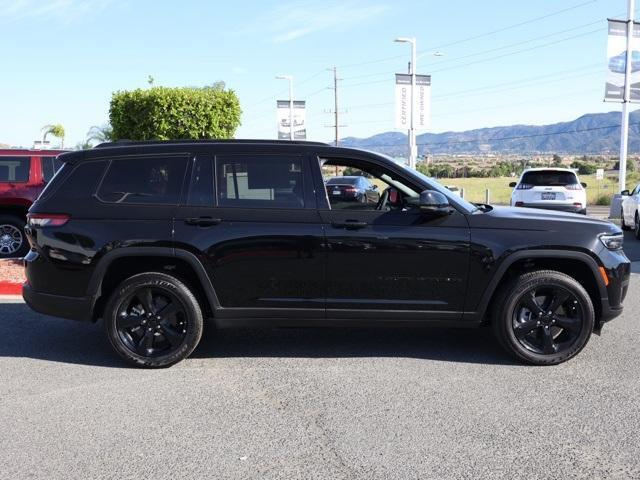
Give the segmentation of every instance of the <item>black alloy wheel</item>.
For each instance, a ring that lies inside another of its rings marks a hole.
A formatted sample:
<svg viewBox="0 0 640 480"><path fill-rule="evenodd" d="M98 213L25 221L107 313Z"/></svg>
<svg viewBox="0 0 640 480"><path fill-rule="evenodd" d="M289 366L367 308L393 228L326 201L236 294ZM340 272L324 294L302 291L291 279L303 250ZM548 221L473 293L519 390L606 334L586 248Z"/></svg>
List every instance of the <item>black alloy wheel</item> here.
<svg viewBox="0 0 640 480"><path fill-rule="evenodd" d="M116 320L116 328L123 343L132 351L142 356L153 357L165 354L178 348L185 339L187 331L187 318L185 309L178 298L170 292L147 286L136 290L121 301Z"/></svg>
<svg viewBox="0 0 640 480"><path fill-rule="evenodd" d="M187 357L196 347L202 334L203 320L200 306L196 298L186 285L176 278L166 274L153 272L135 275L124 281L111 296L105 308L104 319L107 336L113 348L124 359L135 366L152 367L165 367L176 363Z"/></svg>
<svg viewBox="0 0 640 480"><path fill-rule="evenodd" d="M517 276L505 283L492 301L491 322L496 338L504 349L519 360L535 365L553 365L561 363L573 357L585 347L589 340L595 324L595 312L591 298L581 283L574 278L561 272L549 270L534 270Z"/></svg>
<svg viewBox="0 0 640 480"><path fill-rule="evenodd" d="M533 287L523 293L517 306L513 313L512 324L514 335L523 347L535 353L547 355L564 352L571 348L580 336L581 331L584 327L583 312L577 297L568 290L559 286L543 286L541 287Z"/></svg>

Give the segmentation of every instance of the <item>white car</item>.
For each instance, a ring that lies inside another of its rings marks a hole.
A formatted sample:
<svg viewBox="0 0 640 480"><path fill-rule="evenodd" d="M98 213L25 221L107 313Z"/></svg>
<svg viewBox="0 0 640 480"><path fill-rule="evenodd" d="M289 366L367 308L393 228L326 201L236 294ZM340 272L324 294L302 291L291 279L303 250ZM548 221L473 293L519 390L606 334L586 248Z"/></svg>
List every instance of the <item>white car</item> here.
<svg viewBox="0 0 640 480"><path fill-rule="evenodd" d="M580 183L576 174L572 169L558 168L533 168L524 170L518 182L511 182L509 187L514 187L511 198L511 206L522 207L529 207L585 214L587 213L585 183Z"/></svg>
<svg viewBox="0 0 640 480"><path fill-rule="evenodd" d="M628 189L621 192L623 197L621 207L621 226L624 231L633 228L637 238L640 238L640 219L639 215L640 193L640 183L630 193Z"/></svg>

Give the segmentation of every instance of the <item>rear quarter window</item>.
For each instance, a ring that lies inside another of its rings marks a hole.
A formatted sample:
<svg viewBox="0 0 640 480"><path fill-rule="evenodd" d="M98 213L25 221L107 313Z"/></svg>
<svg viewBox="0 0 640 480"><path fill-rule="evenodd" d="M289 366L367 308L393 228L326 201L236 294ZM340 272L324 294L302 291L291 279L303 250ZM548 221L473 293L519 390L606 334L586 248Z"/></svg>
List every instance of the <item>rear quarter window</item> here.
<svg viewBox="0 0 640 480"><path fill-rule="evenodd" d="M142 158L130 157L111 160L110 164L97 193L98 199L105 203L122 204L145 204L156 205L177 204L179 199L187 165L187 157L155 156Z"/></svg>
<svg viewBox="0 0 640 480"><path fill-rule="evenodd" d="M11 157L8 156L4 157L0 157L0 182L28 182L30 169L31 159L30 157Z"/></svg>
<svg viewBox="0 0 640 480"><path fill-rule="evenodd" d="M94 195L98 184L109 162L104 160L102 161L95 161L83 162L77 165L63 164L62 168L46 186L40 197L40 200L46 200L52 197L57 201L71 201L88 200Z"/></svg>

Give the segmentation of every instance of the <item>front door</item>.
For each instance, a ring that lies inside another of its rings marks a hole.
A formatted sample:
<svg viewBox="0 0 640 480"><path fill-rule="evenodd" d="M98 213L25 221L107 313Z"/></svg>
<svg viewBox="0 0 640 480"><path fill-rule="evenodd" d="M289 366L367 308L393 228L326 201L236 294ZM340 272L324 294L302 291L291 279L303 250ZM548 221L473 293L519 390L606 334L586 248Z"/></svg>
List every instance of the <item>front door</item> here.
<svg viewBox="0 0 640 480"><path fill-rule="evenodd" d="M213 157L202 155L195 158L191 171L191 179L184 205L180 206L174 222L176 247L195 252L205 263L221 307L216 313L217 319L278 318L322 318L324 314L324 261L322 249L322 228L316 208L312 178L308 171L308 160L302 156L234 152Z"/></svg>
<svg viewBox="0 0 640 480"><path fill-rule="evenodd" d="M418 187L372 160L340 158L320 159L326 188L319 188L320 215L326 231L327 263L327 317L339 319L349 318L426 320L431 319L461 320L468 276L470 231L465 216L457 211L450 215L437 217L422 213L417 207ZM364 202L350 201L331 195L331 178L337 175L365 175L378 186L379 198Z"/></svg>

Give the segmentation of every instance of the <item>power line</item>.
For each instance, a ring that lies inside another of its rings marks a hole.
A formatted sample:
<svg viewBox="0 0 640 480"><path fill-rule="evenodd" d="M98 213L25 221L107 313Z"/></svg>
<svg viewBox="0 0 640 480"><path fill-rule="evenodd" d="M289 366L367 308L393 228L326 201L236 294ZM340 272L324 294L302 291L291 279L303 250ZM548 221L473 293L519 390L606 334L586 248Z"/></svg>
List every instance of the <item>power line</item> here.
<svg viewBox="0 0 640 480"><path fill-rule="evenodd" d="M539 21L577 9L596 2L598 0L588 0L590 1L583 2L537 17L517 23L505 26L498 29L471 36L469 37L426 49L418 52L421 54L431 50L435 50L456 45L495 34ZM342 69L385 62L388 61L406 57L403 55L397 55L366 61L349 64L345 64L338 67Z"/></svg>

